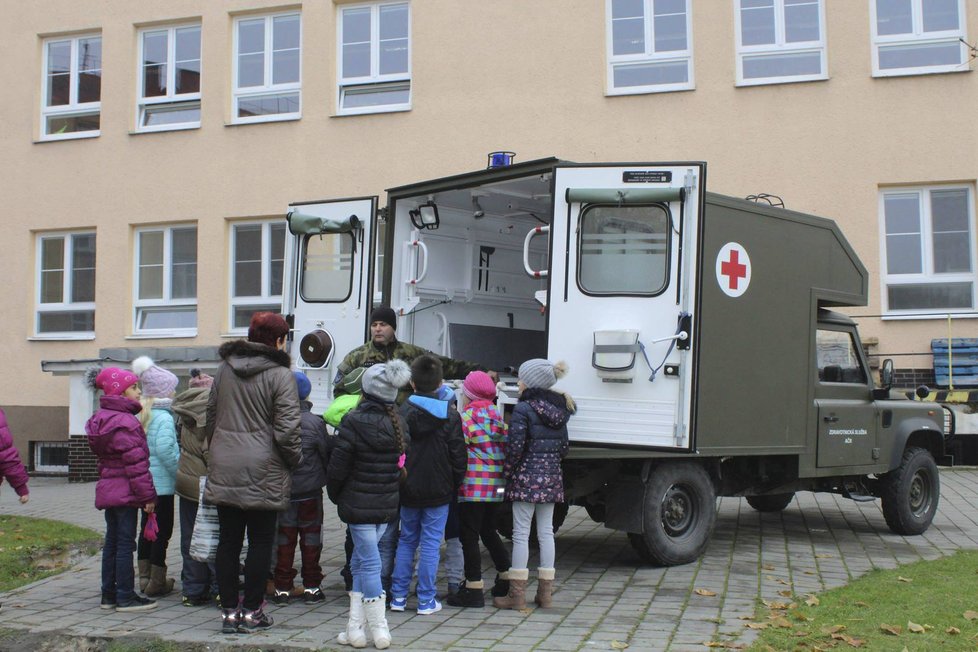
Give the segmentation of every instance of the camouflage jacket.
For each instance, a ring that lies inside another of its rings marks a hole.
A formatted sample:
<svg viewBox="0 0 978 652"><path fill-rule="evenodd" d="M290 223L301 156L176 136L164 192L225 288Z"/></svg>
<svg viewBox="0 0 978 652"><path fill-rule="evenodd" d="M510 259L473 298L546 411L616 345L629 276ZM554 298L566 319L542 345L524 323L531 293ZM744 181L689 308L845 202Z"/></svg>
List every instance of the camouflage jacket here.
<svg viewBox="0 0 978 652"><path fill-rule="evenodd" d="M347 393L342 386L342 378L358 367L367 367L397 359L405 361L409 365L418 357L431 352L421 347L396 340L396 339L385 347L378 347L370 341L348 353L340 364L333 382L333 394L337 396ZM463 379L472 370L486 370L482 366L466 361L460 361L436 355L443 365L443 378L448 379ZM399 391L397 403L401 404L412 391L410 385Z"/></svg>

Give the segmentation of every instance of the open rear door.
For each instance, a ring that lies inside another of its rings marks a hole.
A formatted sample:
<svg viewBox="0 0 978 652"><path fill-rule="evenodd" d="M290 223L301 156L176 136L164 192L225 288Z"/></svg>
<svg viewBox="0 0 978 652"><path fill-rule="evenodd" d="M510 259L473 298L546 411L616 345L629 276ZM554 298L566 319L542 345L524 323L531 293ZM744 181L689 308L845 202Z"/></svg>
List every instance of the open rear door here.
<svg viewBox="0 0 978 652"><path fill-rule="evenodd" d="M692 369L691 341L695 282L695 259L704 163L555 168L554 218L551 228L552 251L549 280L548 358L567 361L570 374L560 383L576 400L579 412L569 422L570 438L576 443L658 449L687 450L693 447L689 430Z"/></svg>
<svg viewBox="0 0 978 652"><path fill-rule="evenodd" d="M285 311L294 317L294 329L291 353L296 368L306 372L314 387L310 398L317 413L325 409L332 398L331 386L336 367L348 352L365 342L371 303L373 278L371 265L373 236L376 225L377 196L353 199L290 204L288 217L289 237L287 248L285 295Z"/></svg>

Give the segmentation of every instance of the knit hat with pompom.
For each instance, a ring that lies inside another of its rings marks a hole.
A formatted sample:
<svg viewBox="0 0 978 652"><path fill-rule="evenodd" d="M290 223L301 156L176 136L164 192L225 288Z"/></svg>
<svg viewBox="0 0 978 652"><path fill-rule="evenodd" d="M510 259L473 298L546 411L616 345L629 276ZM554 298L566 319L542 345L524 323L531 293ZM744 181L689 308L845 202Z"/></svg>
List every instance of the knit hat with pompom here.
<svg viewBox="0 0 978 652"><path fill-rule="evenodd" d="M566 362L561 361L556 363L552 363L545 359L530 359L519 366L518 379L528 388L550 389L560 378L567 374L568 368Z"/></svg>
<svg viewBox="0 0 978 652"><path fill-rule="evenodd" d="M395 402L400 388L404 387L411 379L410 367L402 360L393 360L387 363L371 365L362 375L361 382L363 393L385 402L391 403Z"/></svg>
<svg viewBox="0 0 978 652"><path fill-rule="evenodd" d="M147 356L140 356L132 362L133 372L137 374L142 387L143 396L150 398L166 398L171 396L175 390L178 383L177 375L155 364L153 360Z"/></svg>
<svg viewBox="0 0 978 652"><path fill-rule="evenodd" d="M120 396L130 387L139 383L139 377L130 371L112 367L105 368L91 367L85 371L85 379L87 384L94 389L103 391L108 396Z"/></svg>

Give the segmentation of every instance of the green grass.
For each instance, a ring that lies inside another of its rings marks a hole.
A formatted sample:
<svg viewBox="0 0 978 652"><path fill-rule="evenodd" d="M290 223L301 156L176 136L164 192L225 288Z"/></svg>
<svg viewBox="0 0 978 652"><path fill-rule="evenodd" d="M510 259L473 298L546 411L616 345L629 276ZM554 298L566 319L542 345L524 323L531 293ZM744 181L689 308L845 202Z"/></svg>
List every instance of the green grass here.
<svg viewBox="0 0 978 652"><path fill-rule="evenodd" d="M8 591L42 578L62 572L74 561L73 553L95 554L101 542L101 536L94 531L56 521L9 515L0 515L0 592Z"/></svg>
<svg viewBox="0 0 978 652"><path fill-rule="evenodd" d="M749 649L753 651L796 651L868 649L876 651L977 650L978 643L978 551L966 551L933 561L918 562L891 570L874 570L846 586L815 596L800 595L779 599L780 604L760 604L752 621L744 622L761 628L759 638ZM727 648L740 647L736 642L730 641Z"/></svg>

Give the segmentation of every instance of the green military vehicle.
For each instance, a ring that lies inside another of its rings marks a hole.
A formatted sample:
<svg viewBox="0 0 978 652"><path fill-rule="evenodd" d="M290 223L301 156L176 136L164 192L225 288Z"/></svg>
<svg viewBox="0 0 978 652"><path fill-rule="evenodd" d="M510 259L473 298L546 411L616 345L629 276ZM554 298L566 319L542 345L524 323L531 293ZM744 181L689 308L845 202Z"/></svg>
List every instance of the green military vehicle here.
<svg viewBox="0 0 978 652"><path fill-rule="evenodd" d="M644 558L662 565L686 564L702 554L716 521L716 496L744 496L756 510L783 510L797 491L834 492L856 500L881 499L886 525L899 534L920 534L931 524L939 502L938 460L944 457L943 415L936 404L889 398L890 362L882 365L882 387L875 386L854 322L831 309L867 303L867 272L832 220L707 192L705 162L580 165L547 159L512 165L491 156L489 169L389 189L385 208L378 210L376 197L299 203L290 206L285 309L294 318L297 363L314 381L313 399L320 410L328 403L336 365L345 353L365 341L371 304L385 302L399 312L398 338L459 359L473 360L501 373L499 404L504 410L516 401L516 378L505 373L532 356L566 361L571 371L559 386L575 397L579 410L569 423L571 451L564 465L568 501L584 506L594 519L625 533Z"/></svg>

